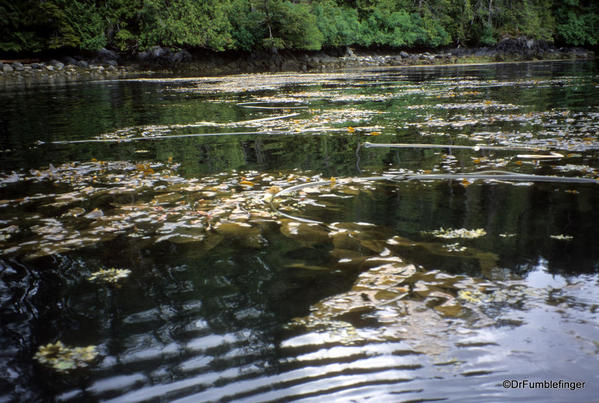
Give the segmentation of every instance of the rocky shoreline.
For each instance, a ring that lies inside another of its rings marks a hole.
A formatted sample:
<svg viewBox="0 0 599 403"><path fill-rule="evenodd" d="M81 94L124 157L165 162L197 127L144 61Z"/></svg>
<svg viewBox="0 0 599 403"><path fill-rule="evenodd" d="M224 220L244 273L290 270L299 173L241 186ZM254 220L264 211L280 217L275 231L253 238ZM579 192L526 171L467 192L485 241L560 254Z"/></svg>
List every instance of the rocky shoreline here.
<svg viewBox="0 0 599 403"><path fill-rule="evenodd" d="M342 48L315 52L285 51L244 54L234 53L213 53L201 52L191 53L186 50L175 51L157 46L134 55L122 55L104 48L91 57L67 56L43 61L34 59L0 60L0 85L24 85L41 82L54 83L93 80L104 80L162 75L200 75L204 76L243 73L287 71L323 71L357 67L451 64L462 63L549 60L591 59L597 57L593 51L581 48L554 48L549 43L525 38L506 38L492 47L470 48L457 48L434 52L380 51L365 49Z"/></svg>

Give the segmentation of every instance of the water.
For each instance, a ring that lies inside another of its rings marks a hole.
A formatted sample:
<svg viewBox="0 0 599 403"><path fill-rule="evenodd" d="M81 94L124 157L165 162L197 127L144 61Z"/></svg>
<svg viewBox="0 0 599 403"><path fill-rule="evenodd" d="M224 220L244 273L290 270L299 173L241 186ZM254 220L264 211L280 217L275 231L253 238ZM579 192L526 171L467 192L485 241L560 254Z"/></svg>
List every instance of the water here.
<svg viewBox="0 0 599 403"><path fill-rule="evenodd" d="M93 82L57 86L5 87L0 93L0 319L0 401L341 401L593 401L599 394L598 355L599 247L596 237L598 193L599 84L596 61L358 70L327 74L289 74ZM59 341L69 348L93 346L98 354L93 360L67 358L59 364L81 368L56 370L34 359L40 348ZM459 174L491 170L592 179L588 183L464 180ZM358 148L363 142L514 146L524 150ZM359 181L357 177L406 174L419 175L456 174L453 180ZM90 280L93 273L112 268L130 271L114 283ZM321 181L325 183L273 198L282 188ZM276 211L321 223L315 224L279 216ZM546 156L553 150L561 158L532 158L530 154Z"/></svg>

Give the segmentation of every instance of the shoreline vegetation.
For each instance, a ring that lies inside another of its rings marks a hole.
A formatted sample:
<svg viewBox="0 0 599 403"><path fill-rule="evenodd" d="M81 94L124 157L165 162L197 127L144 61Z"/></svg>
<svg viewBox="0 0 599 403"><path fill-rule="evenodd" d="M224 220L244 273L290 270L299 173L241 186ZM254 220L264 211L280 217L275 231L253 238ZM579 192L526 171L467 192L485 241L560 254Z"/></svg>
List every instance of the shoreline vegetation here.
<svg viewBox="0 0 599 403"><path fill-rule="evenodd" d="M589 59L596 59L595 51L579 47L568 47L556 48L545 42L522 37L504 39L493 46L447 49L434 51L410 52L402 50L343 47L318 51L283 50L275 52L227 52L174 50L157 46L135 55L120 54L104 48L91 54L46 58L0 59L0 85L26 85L36 83L61 83L79 81L182 75L180 76L211 76L250 73L281 72L322 72L364 67L377 67L469 64L486 63Z"/></svg>
<svg viewBox="0 0 599 403"><path fill-rule="evenodd" d="M599 45L599 3L595 0L234 0L26 0L14 2L0 1L0 82L75 80L128 77L149 74L214 75L275 71L319 71L362 66L382 66L592 58Z"/></svg>

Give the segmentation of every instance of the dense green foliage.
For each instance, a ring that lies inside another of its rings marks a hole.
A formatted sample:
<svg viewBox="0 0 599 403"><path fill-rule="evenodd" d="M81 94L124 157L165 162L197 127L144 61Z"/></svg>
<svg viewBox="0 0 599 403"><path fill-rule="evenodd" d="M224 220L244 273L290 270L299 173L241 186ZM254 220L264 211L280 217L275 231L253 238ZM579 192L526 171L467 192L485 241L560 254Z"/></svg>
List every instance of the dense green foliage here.
<svg viewBox="0 0 599 403"><path fill-rule="evenodd" d="M599 42L599 3L595 0L222 0L22 0L18 1L0 0L0 50L11 52L35 52L63 48L94 50L107 46L123 51L146 49L153 45L202 48L219 51L228 50L297 49L313 50L347 45L405 47L436 47L454 44L471 45L492 44L507 36L520 36L578 46L596 46Z"/></svg>

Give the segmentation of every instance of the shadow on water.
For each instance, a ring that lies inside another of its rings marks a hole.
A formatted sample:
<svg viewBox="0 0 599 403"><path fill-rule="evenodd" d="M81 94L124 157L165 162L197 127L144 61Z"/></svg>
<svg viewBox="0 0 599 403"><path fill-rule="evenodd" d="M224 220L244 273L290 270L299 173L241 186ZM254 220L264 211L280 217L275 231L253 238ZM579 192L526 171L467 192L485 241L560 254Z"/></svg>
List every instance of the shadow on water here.
<svg viewBox="0 0 599 403"><path fill-rule="evenodd" d="M599 188L596 184L523 183L489 180L357 181L356 175L458 173L494 170L567 177L598 178L599 101L596 62L558 62L388 69L312 75L279 74L199 79L130 81L9 89L0 94L0 237L0 401L312 401L333 400L419 401L588 400L597 396L597 314L599 257L596 231ZM534 147L534 153L561 152L561 159L547 161L518 152L435 149L362 149L357 172L356 149L362 142L384 143L482 144ZM95 346L97 357L87 360L68 351L53 369L39 363L40 348L59 341L67 347ZM322 183L277 198L281 188L316 182ZM517 386L521 380L559 382L552 388ZM318 225L277 216L272 207L289 215L323 222Z"/></svg>

